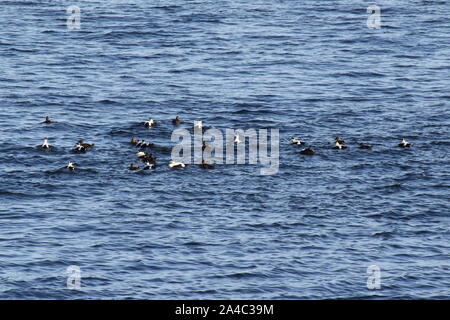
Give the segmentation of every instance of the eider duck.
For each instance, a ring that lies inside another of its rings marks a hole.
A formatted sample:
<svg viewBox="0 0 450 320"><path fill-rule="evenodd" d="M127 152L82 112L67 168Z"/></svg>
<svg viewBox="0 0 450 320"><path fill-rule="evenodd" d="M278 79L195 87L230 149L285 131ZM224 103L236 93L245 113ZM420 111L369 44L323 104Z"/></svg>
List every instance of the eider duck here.
<svg viewBox="0 0 450 320"><path fill-rule="evenodd" d="M178 125L183 123L179 116L176 116L176 118L172 120L172 124L174 125Z"/></svg>
<svg viewBox="0 0 450 320"><path fill-rule="evenodd" d="M139 142L138 138L134 137L132 137L130 143L130 144L135 145L137 145L138 141Z"/></svg>
<svg viewBox="0 0 450 320"><path fill-rule="evenodd" d="M348 147L344 144L342 144L337 141L336 140L335 146L332 148L337 149L344 149Z"/></svg>
<svg viewBox="0 0 450 320"><path fill-rule="evenodd" d="M203 125L202 127L202 122L201 120L199 121L194 121L194 129L202 129Z"/></svg>
<svg viewBox="0 0 450 320"><path fill-rule="evenodd" d="M315 150L311 148L306 148L302 150L298 153L305 155L313 155L315 154Z"/></svg>
<svg viewBox="0 0 450 320"><path fill-rule="evenodd" d="M358 143L359 146L358 147L359 149L363 149L372 150L372 146L362 143Z"/></svg>
<svg viewBox="0 0 450 320"><path fill-rule="evenodd" d="M75 146L75 148L71 151L76 152L82 152L82 153L86 152L86 148L84 147L79 143L78 142Z"/></svg>
<svg viewBox="0 0 450 320"><path fill-rule="evenodd" d="M172 160L170 160L169 165L168 163L169 168L185 168L186 166L185 164L181 162L177 162Z"/></svg>
<svg viewBox="0 0 450 320"><path fill-rule="evenodd" d="M139 140L135 145L137 146L135 147L146 148L152 146L153 146L153 144L149 142L147 142L143 140Z"/></svg>
<svg viewBox="0 0 450 320"><path fill-rule="evenodd" d="M291 143L295 145L304 145L305 143L306 142L296 139L298 138L292 137L291 139Z"/></svg>
<svg viewBox="0 0 450 320"><path fill-rule="evenodd" d="M199 165L204 169L214 169L214 166L204 161L206 160L202 160L202 164Z"/></svg>
<svg viewBox="0 0 450 320"><path fill-rule="evenodd" d="M48 142L48 140L46 137L43 141L42 146L41 144L41 148L45 149L49 149L51 147Z"/></svg>
<svg viewBox="0 0 450 320"><path fill-rule="evenodd" d="M342 145L346 144L346 142L338 136L336 136L335 139L335 141Z"/></svg>
<svg viewBox="0 0 450 320"><path fill-rule="evenodd" d="M45 121L44 119L43 123L48 124L54 123L55 122L51 120L49 116L46 116Z"/></svg>
<svg viewBox="0 0 450 320"><path fill-rule="evenodd" d="M403 148L407 147L411 147L411 143L408 142L403 138L401 142L398 146Z"/></svg>
<svg viewBox="0 0 450 320"><path fill-rule="evenodd" d="M151 128L155 123L153 119L151 117L148 121L144 122L144 126L148 128Z"/></svg>
<svg viewBox="0 0 450 320"><path fill-rule="evenodd" d="M73 171L75 170L74 163L70 161L69 161L67 166L66 167L68 170Z"/></svg>
<svg viewBox="0 0 450 320"><path fill-rule="evenodd" d="M130 143L131 144L137 147L144 148L148 147L153 146L153 144L144 140L139 140L138 138L134 137L132 137Z"/></svg>
<svg viewBox="0 0 450 320"><path fill-rule="evenodd" d="M155 167L155 163L152 163L147 161L146 163L145 161L145 167L142 168L142 170L147 170L156 168Z"/></svg>
<svg viewBox="0 0 450 320"><path fill-rule="evenodd" d="M92 144L84 143L84 142L82 139L78 141L77 145L78 145L86 149L94 147L96 145Z"/></svg>
<svg viewBox="0 0 450 320"><path fill-rule="evenodd" d="M136 156L145 163L146 162L152 163L154 164L156 162L156 158L151 154L141 151L140 151L136 153Z"/></svg>
<svg viewBox="0 0 450 320"><path fill-rule="evenodd" d="M236 134L235 136L234 143L239 144L243 141L240 140L239 134Z"/></svg>
<svg viewBox="0 0 450 320"><path fill-rule="evenodd" d="M140 168L132 163L129 168L129 170L133 170L133 171L137 170L141 169Z"/></svg>

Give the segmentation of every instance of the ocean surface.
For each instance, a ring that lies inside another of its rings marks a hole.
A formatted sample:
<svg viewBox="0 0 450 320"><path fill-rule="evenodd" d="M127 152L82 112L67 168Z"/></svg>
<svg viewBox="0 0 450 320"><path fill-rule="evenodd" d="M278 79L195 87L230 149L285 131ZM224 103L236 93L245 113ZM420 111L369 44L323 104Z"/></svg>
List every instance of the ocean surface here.
<svg viewBox="0 0 450 320"><path fill-rule="evenodd" d="M254 0L212 1L153 0L0 1L0 299L378 299L450 299L450 19L449 1L376 1L381 9L381 28L367 28L367 1ZM218 165L211 171L192 164L183 170L170 170L167 165L173 145L171 120L178 114L185 122L182 127L192 130L193 120L202 120L206 127L222 129L280 129L280 166L277 175L259 176L260 165ZM158 157L156 170L133 172L128 169L138 150L129 144L132 135L156 144L150 151ZM67 266L78 266L81 271L81 290L67 289ZM67 29L68 5L77 5L81 10L80 30ZM380 267L381 289L369 290L367 268L372 265ZM289 144L292 135L303 139L318 152L313 156L299 155L300 147ZM96 146L83 155L69 152L80 138ZM349 146L345 151L332 149L336 134L346 140ZM138 123L153 117L159 124L150 130ZM54 149L42 150L38 147L47 136ZM358 150L356 141L373 145L373 150ZM397 147L403 137L413 144L410 149ZM77 163L74 173L63 169L69 160ZM47 114L58 123L41 124Z"/></svg>

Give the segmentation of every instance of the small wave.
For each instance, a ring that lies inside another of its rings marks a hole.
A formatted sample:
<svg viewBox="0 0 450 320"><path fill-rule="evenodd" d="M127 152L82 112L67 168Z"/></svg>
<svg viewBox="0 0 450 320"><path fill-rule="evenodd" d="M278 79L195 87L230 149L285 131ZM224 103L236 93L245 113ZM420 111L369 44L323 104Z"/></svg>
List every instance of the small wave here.
<svg viewBox="0 0 450 320"><path fill-rule="evenodd" d="M393 236L393 232L385 231L379 231L381 232L376 232L372 233L373 238L374 237L391 238Z"/></svg>
<svg viewBox="0 0 450 320"><path fill-rule="evenodd" d="M107 105L116 104L122 104L114 100L104 99L101 100L95 102L98 103L99 103Z"/></svg>

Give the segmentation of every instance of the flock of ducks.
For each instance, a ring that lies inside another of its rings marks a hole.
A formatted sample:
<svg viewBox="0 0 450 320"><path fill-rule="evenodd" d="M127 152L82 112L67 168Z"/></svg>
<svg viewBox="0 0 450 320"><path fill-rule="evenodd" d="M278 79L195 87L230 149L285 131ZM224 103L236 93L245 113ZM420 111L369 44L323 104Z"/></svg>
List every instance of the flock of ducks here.
<svg viewBox="0 0 450 320"><path fill-rule="evenodd" d="M337 136L337 137L333 139L335 140L333 149L339 149L339 150L347 148L347 144L341 137ZM315 154L316 154L316 152L313 148L309 147L304 149L300 150L300 154L311 156ZM292 136L291 141L292 144L300 146L305 144L307 143L303 141ZM397 145L402 148L407 148L411 147L411 143L407 141L406 141L404 137L401 142ZM361 149L372 150L372 146L369 145L364 143L358 142L358 148Z"/></svg>
<svg viewBox="0 0 450 320"><path fill-rule="evenodd" d="M347 144L343 139L336 135L335 140L335 144L333 148L334 149L339 149L339 150L347 148ZM303 149L298 153L305 155L313 155L316 153L315 150L310 147ZM290 142L294 145L305 145L306 143L298 138L292 137ZM406 148L411 147L412 143L408 142L403 138L401 142L397 145L402 148ZM372 146L364 143L356 143L358 144L358 148L361 149L372 150L373 148Z"/></svg>
<svg viewBox="0 0 450 320"><path fill-rule="evenodd" d="M155 145L147 141L132 137L130 143L132 145L140 149L136 154L137 159L141 161L144 165L141 167L132 163L128 169L133 171L154 169L156 166L156 158L152 154L145 151L148 147L149 148ZM95 146L95 144L84 143L84 140L79 140L71 151L74 153L84 153ZM167 167L175 169L184 168L188 165L187 164L180 162L170 160ZM155 124L155 120L151 118L142 124L147 128L152 128ZM41 146L42 149L51 149L52 147L49 143L48 138L45 138ZM203 160L199 167L206 169L212 169L215 167ZM65 168L70 171L74 171L76 163L71 161L70 160ZM173 125L179 125L183 123L179 116L175 116L177 117L171 121ZM47 115L42 123L47 124L57 123L48 116ZM193 127L201 129L202 127L202 121L196 121ZM208 146L203 141L203 150ZM239 136L234 140L240 142Z"/></svg>
<svg viewBox="0 0 450 320"><path fill-rule="evenodd" d="M132 145L139 148L139 150L136 154L137 159L141 161L144 165L141 167L132 163L128 169L133 171L154 169L156 166L156 158L151 153L147 153L146 149L155 145L147 141L132 137L130 143ZM95 146L95 144L84 143L84 140L79 140L72 151L74 153L84 153ZM336 135L333 149L347 149L347 144L343 139ZM170 160L167 167L175 169L184 168L188 165L187 164L180 162ZM313 155L317 153L313 148L308 147L299 151L300 154L305 155ZM296 145L305 145L305 142L295 137L291 137L291 144ZM147 128L152 128L155 124L155 120L151 118L142 124ZM411 143L404 139L397 145L402 148L406 148L411 147ZM358 143L358 148L368 150L372 150L373 146L363 143ZM41 146L42 149L49 149L53 146L49 145L48 138L45 138ZM202 160L200 167L207 169L213 169L214 166ZM65 168L71 171L75 171L75 163L70 160ZM179 116L175 116L177 117L171 121L173 125L179 125L183 123ZM202 129L202 121L194 121L194 129ZM43 123L48 124L56 123L47 115ZM243 142L237 133L235 136L234 143L239 144ZM207 148L207 144L203 141L202 149Z"/></svg>

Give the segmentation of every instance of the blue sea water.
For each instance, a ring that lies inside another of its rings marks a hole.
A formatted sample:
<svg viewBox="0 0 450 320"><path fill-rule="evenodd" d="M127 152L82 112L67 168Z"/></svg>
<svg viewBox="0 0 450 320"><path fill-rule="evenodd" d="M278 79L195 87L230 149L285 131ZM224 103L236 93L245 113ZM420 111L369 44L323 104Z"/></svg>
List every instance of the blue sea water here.
<svg viewBox="0 0 450 320"><path fill-rule="evenodd" d="M1 1L0 10L0 299L321 299L328 298L375 299L450 298L450 165L450 20L449 1L376 1L381 8L381 29L368 29L366 8L374 3L365 1L255 0L159 0ZM277 175L260 176L258 165L218 165L213 171L190 166L184 170L170 170L167 165L174 142L169 141L173 128L170 122L177 114L186 121L185 128L201 118L207 126L224 129L272 128L280 130L280 167ZM157 169L146 173L127 170L137 150L128 144L132 135L156 143ZM69 31L66 24L68 5L78 5L81 10L81 29ZM66 268L72 264L81 268L81 290L68 290ZM314 157L301 156L288 139L296 135L317 149ZM381 290L367 289L367 266L376 265L381 269ZM69 151L80 138L97 146L85 154L73 154ZM350 142L347 150L332 150L336 134ZM36 148L46 136L56 148L47 152ZM152 117L160 124L151 130L137 124ZM71 159L78 164L73 174L60 169ZM397 148L402 137L413 143L412 149ZM374 145L373 151L357 149L356 141ZM41 123L46 114L58 122L49 126Z"/></svg>

